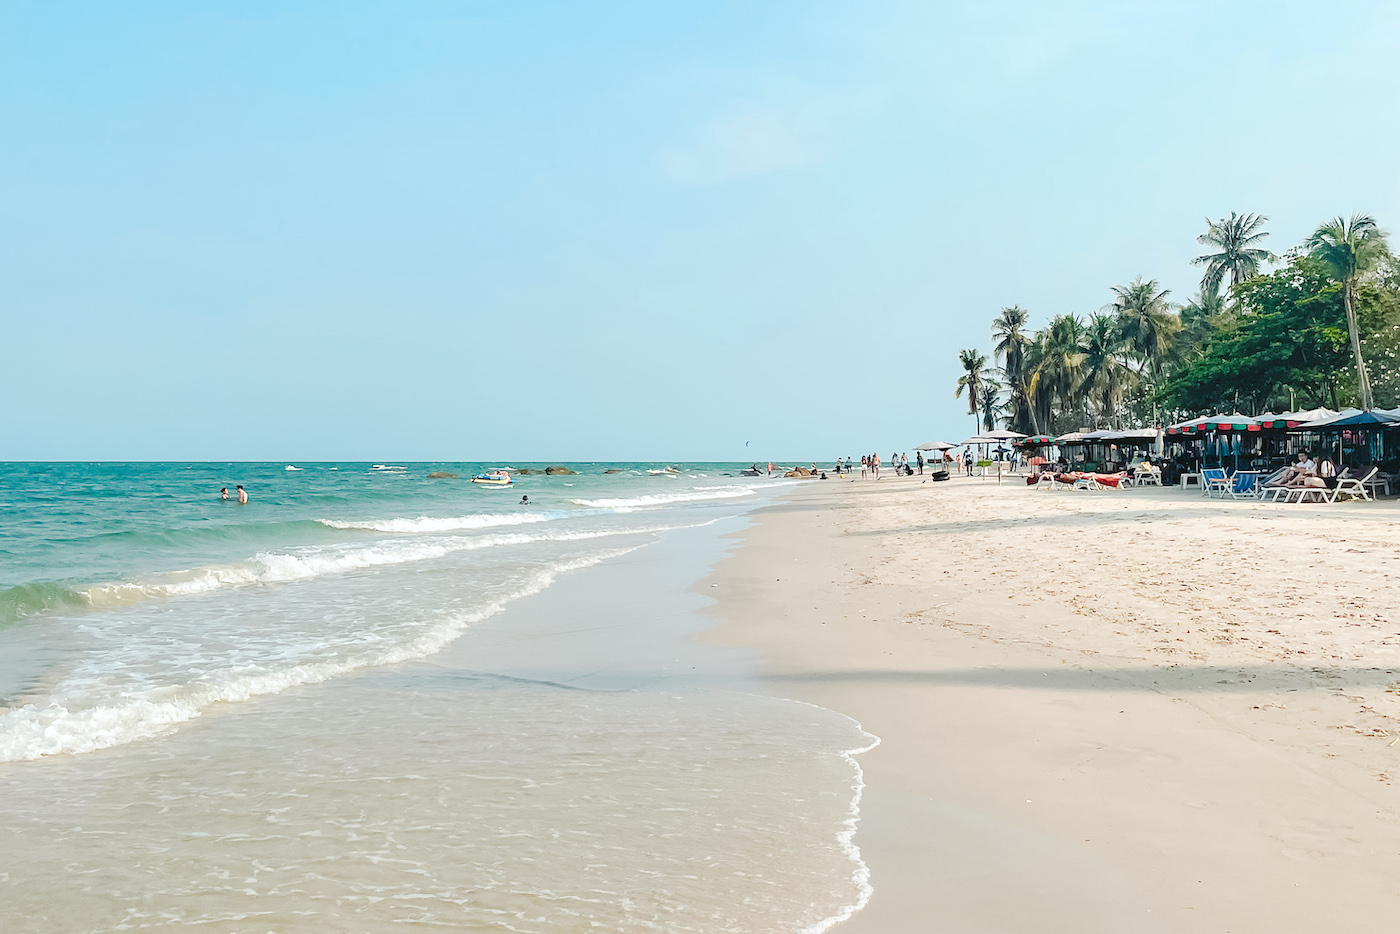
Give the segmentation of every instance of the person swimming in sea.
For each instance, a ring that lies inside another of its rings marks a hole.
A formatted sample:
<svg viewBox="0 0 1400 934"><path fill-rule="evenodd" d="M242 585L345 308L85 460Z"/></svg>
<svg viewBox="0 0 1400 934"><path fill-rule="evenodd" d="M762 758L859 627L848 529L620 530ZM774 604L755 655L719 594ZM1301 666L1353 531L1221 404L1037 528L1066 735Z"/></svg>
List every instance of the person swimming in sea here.
<svg viewBox="0 0 1400 934"><path fill-rule="evenodd" d="M236 487L238 503L243 504L248 504L248 496L242 485L237 485Z"/></svg>
<svg viewBox="0 0 1400 934"><path fill-rule="evenodd" d="M523 495L519 505L529 505L528 495Z"/></svg>
<svg viewBox="0 0 1400 934"><path fill-rule="evenodd" d="M220 498L225 501L229 499L229 494L228 489L225 487L220 489Z"/></svg>

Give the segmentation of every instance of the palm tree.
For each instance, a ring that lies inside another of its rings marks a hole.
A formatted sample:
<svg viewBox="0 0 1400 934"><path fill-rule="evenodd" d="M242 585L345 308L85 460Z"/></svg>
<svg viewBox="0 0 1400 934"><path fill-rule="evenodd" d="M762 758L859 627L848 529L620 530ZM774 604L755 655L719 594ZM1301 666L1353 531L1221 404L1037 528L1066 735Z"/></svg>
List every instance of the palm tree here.
<svg viewBox="0 0 1400 934"><path fill-rule="evenodd" d="M1034 342L1028 350L1025 368L1027 375L1027 391L1033 405L1043 414L1045 426L1053 431L1056 427L1056 404L1060 405L1058 413L1061 420L1070 415L1077 399L1082 381L1083 347L1083 324L1076 315L1066 314L1054 317L1045 330L1038 333Z"/></svg>
<svg viewBox="0 0 1400 934"><path fill-rule="evenodd" d="M1257 274L1261 265L1276 258L1271 252L1256 245L1270 234L1260 229L1268 219L1266 215L1250 214L1240 216L1231 211L1230 218L1214 222L1206 217L1207 231L1196 239L1203 245L1219 247L1218 252L1205 254L1192 259L1194 264L1206 264L1206 271L1202 281L1203 293L1216 294L1225 275L1229 274L1231 287Z"/></svg>
<svg viewBox="0 0 1400 934"><path fill-rule="evenodd" d="M1137 356L1144 370L1155 381L1158 376L1161 362L1169 352L1173 336L1180 328L1180 323L1167 299L1171 291L1160 288L1156 279L1144 281L1139 275L1130 285L1113 287L1115 298L1109 307L1116 313L1122 337Z"/></svg>
<svg viewBox="0 0 1400 934"><path fill-rule="evenodd" d="M964 349L959 352L959 358L964 370L963 375L959 377L955 393L955 398L961 398L965 389L968 395L969 413L974 416L975 434L981 430L978 426L984 387L989 378L986 368L988 361L985 355L974 349Z"/></svg>
<svg viewBox="0 0 1400 934"><path fill-rule="evenodd" d="M1124 352L1127 346L1117 321L1108 314L1096 313L1090 317L1084 336L1082 392L1087 400L1095 405L1101 418L1108 422L1112 421L1127 393L1133 374L1124 361Z"/></svg>
<svg viewBox="0 0 1400 934"><path fill-rule="evenodd" d="M1179 318L1182 328L1173 342L1172 360L1198 359L1203 355L1207 338L1222 328L1229 317L1224 297L1219 293L1203 289L1182 307Z"/></svg>
<svg viewBox="0 0 1400 934"><path fill-rule="evenodd" d="M1004 417L1006 406L1001 397L1003 389L1000 383L993 378L987 377L983 382L981 401L981 411L982 423L985 430L990 431L996 429L998 419Z"/></svg>
<svg viewBox="0 0 1400 934"><path fill-rule="evenodd" d="M1343 285L1343 302L1358 375L1358 387L1362 409L1370 410L1373 403L1370 385L1362 354L1358 321L1355 307L1356 289L1360 278L1389 254L1385 233L1370 215L1356 214L1349 220L1338 217L1320 226L1305 243L1311 255L1328 265L1337 281Z"/></svg>
<svg viewBox="0 0 1400 934"><path fill-rule="evenodd" d="M1031 344L1031 339L1024 330L1028 320L1028 312L1016 305L1002 308L1000 314L992 321L992 333L995 341L994 354L997 359L1003 361L1002 370L1011 388L1013 412L1017 430L1023 430L1028 420L1034 434L1039 434L1038 420L1033 407L1029 403L1024 365L1026 348Z"/></svg>

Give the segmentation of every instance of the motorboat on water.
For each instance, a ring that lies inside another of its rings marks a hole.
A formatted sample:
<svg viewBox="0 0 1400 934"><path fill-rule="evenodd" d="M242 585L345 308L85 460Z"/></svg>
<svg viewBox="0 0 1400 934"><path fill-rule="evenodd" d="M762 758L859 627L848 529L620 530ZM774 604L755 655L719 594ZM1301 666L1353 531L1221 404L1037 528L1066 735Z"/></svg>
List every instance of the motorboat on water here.
<svg viewBox="0 0 1400 934"><path fill-rule="evenodd" d="M512 484L513 480L507 472L496 470L488 473L484 473L476 475L471 478L472 483L490 486L508 486Z"/></svg>

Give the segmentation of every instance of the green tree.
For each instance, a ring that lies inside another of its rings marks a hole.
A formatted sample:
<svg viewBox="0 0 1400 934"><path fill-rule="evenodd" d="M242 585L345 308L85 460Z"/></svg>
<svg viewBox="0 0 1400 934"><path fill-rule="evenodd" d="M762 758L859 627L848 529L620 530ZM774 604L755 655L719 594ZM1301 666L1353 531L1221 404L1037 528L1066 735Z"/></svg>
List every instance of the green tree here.
<svg viewBox="0 0 1400 934"><path fill-rule="evenodd" d="M1218 294L1225 275L1229 275L1231 287L1258 274L1262 264L1276 259L1272 253L1257 244L1270 235L1261 229L1269 217L1253 213L1241 216L1231 212L1230 217L1215 222L1206 217L1207 231L1196 239L1203 245L1218 247L1217 252L1204 254L1193 259L1193 264L1204 264L1206 269L1201 286L1203 294Z"/></svg>
<svg viewBox="0 0 1400 934"><path fill-rule="evenodd" d="M994 430L997 426L997 421L1005 416L1006 406L1002 399L1003 388L999 382L992 377L984 378L980 403L982 422L984 429L988 431Z"/></svg>
<svg viewBox="0 0 1400 934"><path fill-rule="evenodd" d="M1364 275L1377 267L1389 254L1385 234L1371 215L1357 214L1349 220L1338 217L1318 227L1305 244L1311 255L1325 264L1342 287L1342 294L1346 323L1354 357L1361 408L1368 410L1373 407L1372 392L1363 357L1359 323L1356 308L1357 290Z"/></svg>
<svg viewBox="0 0 1400 934"><path fill-rule="evenodd" d="M1125 363L1125 353L1127 346L1118 323L1111 315L1096 313L1090 317L1084 332L1081 390L1087 401L1094 406L1099 417L1111 425L1124 401L1135 374Z"/></svg>
<svg viewBox="0 0 1400 934"><path fill-rule="evenodd" d="M975 434L981 431L976 427L979 423L984 388L991 375L987 371L988 358L975 349L964 349L959 352L959 359L964 371L958 379L954 398L961 398L966 390L968 399L969 413L974 416Z"/></svg>
<svg viewBox="0 0 1400 934"><path fill-rule="evenodd" d="M1115 297L1110 306L1117 318L1121 336L1139 360L1143 370L1155 381L1160 371L1161 365L1170 350L1173 337L1180 328L1180 322L1167 298L1171 291L1159 287L1156 279L1144 281L1139 275L1130 285L1113 287Z"/></svg>
<svg viewBox="0 0 1400 934"><path fill-rule="evenodd" d="M1052 432L1060 432L1078 412L1084 355L1084 323L1072 313L1054 317L1045 329L1038 333L1027 352L1026 367L1028 396L1040 415L1042 425Z"/></svg>
<svg viewBox="0 0 1400 934"><path fill-rule="evenodd" d="M992 323L995 357L1002 362L1002 371L1009 385L1015 430L1039 434L1040 429L1034 408L1030 404L1025 371L1025 354L1033 339L1025 331L1029 313L1017 305L1002 308Z"/></svg>
<svg viewBox="0 0 1400 934"><path fill-rule="evenodd" d="M1247 280L1233 289L1241 313L1233 317L1226 315L1206 338L1198 356L1183 361L1161 392L1162 401L1188 412L1235 409L1260 413L1276 397L1284 408L1294 404L1340 406L1341 399L1350 392L1346 329L1341 286L1333 282L1324 263L1307 256L1294 256L1283 269ZM1368 310L1367 323L1374 324Z"/></svg>

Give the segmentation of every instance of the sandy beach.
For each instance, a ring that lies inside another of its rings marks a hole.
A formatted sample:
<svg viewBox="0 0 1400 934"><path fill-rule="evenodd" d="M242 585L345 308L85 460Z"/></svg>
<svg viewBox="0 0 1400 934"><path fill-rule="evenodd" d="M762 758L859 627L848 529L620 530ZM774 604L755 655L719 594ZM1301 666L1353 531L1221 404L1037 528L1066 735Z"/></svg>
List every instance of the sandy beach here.
<svg viewBox="0 0 1400 934"><path fill-rule="evenodd" d="M914 478L808 484L759 514L742 545L699 589L718 600L711 639L760 651L768 690L846 713L882 742L860 758L867 782L856 841L871 870L874 893L867 908L837 929L851 932L1210 931L1215 932L1390 931L1400 916L1400 797L1393 782L1400 759L1400 596L1391 584L1400 567L1393 503L1295 506L1213 500L1174 489L1050 493L991 478L929 483Z"/></svg>

